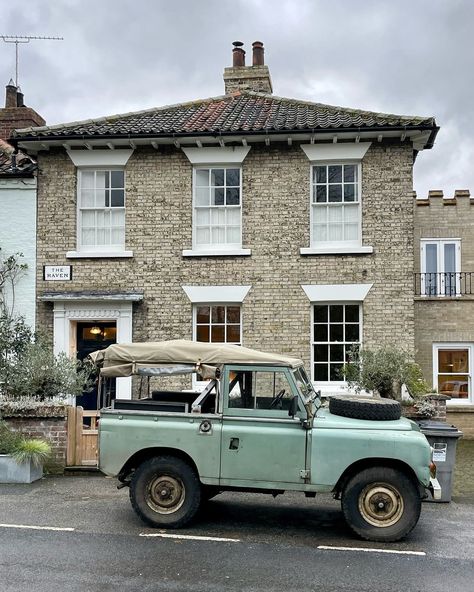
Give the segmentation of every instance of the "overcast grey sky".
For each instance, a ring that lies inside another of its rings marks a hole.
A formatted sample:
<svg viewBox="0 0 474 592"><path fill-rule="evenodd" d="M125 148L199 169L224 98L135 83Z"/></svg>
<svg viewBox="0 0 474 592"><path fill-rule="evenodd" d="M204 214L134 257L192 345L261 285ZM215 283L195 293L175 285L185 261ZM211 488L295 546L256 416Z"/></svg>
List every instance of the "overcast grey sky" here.
<svg viewBox="0 0 474 592"><path fill-rule="evenodd" d="M0 34L64 36L64 41L35 41L20 47L20 82L27 104L33 107L51 124L125 112L223 94L222 68L231 64L231 41L245 41L248 59L252 40L263 40L276 95L356 108L411 115L434 115L441 128L436 145L419 155L415 167L415 188L421 196L431 189L442 189L450 196L455 188L474 190L474 49L472 32L474 28L474 0L48 0L30 0L20 3L0 0ZM14 74L14 46L0 42L0 81L5 85Z"/></svg>

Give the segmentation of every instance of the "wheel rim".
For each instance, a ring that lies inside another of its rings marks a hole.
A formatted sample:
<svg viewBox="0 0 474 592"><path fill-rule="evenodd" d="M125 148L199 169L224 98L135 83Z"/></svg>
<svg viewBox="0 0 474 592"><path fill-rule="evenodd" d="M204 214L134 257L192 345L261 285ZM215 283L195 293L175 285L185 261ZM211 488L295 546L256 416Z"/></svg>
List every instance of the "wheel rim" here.
<svg viewBox="0 0 474 592"><path fill-rule="evenodd" d="M185 489L183 483L180 479L167 475L160 475L153 478L148 485L146 493L146 504L154 511L161 514L170 514L175 512L183 505L185 498Z"/></svg>
<svg viewBox="0 0 474 592"><path fill-rule="evenodd" d="M391 526L397 523L403 514L404 508L404 504L403 499L399 491L392 485L385 483L372 483L364 488L359 497L358 507L361 514L365 521L374 526L383 528Z"/></svg>

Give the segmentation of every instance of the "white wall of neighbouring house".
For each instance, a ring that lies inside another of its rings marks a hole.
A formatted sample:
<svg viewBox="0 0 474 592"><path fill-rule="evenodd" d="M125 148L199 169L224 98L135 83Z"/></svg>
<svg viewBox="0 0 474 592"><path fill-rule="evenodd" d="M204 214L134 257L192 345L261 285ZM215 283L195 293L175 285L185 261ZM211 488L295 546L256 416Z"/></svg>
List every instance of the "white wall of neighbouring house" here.
<svg viewBox="0 0 474 592"><path fill-rule="evenodd" d="M36 178L0 178L0 243L2 258L21 252L23 256L20 261L27 264L28 268L16 282L13 299L12 291L7 289L6 295L7 305L14 306L13 311L15 315L23 315L33 329L35 325L35 292L36 244Z"/></svg>

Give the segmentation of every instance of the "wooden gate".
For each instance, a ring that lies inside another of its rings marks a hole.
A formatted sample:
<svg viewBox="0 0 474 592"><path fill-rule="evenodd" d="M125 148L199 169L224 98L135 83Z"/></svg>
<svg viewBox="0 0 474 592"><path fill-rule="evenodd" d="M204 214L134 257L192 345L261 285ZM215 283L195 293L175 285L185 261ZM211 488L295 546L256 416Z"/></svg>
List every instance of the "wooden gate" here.
<svg viewBox="0 0 474 592"><path fill-rule="evenodd" d="M81 406L68 408L68 428L67 451L66 463L68 467L76 467L85 466L94 467L98 465L98 425L99 411L84 410Z"/></svg>

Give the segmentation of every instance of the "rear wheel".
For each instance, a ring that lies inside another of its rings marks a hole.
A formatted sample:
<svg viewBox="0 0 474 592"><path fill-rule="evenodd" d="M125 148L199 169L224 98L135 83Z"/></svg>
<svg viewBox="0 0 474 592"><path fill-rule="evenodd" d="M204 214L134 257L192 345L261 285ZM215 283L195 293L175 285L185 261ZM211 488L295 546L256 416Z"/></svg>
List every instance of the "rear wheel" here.
<svg viewBox="0 0 474 592"><path fill-rule="evenodd" d="M362 471L350 479L343 491L342 500L342 509L346 520L350 528L361 537L367 540L392 542L402 539L414 528L418 521L421 509L421 500L417 486L406 474L399 470L387 467L373 467Z"/></svg>
<svg viewBox="0 0 474 592"><path fill-rule="evenodd" d="M133 475L130 485L130 497L132 506L141 519L152 526L167 528L179 528L188 523L195 515L199 507L201 499L200 483L195 471L185 462L181 459L169 456L163 456L150 459L139 466Z"/></svg>

